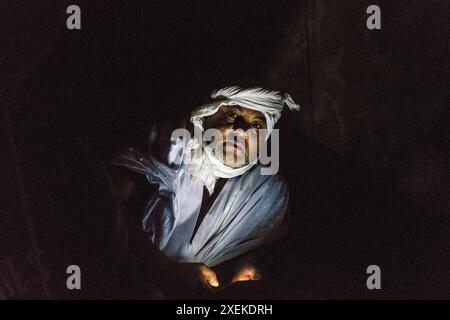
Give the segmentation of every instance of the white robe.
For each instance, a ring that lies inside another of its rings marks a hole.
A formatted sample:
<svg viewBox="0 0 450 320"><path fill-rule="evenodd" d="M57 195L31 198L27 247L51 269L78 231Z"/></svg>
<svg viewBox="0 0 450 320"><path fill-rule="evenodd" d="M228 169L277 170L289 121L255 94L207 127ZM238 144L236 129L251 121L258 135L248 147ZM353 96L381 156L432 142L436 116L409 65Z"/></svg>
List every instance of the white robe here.
<svg viewBox="0 0 450 320"><path fill-rule="evenodd" d="M156 247L177 261L203 263L208 266L212 267L238 256L263 244L280 239L287 232L288 200L288 190L285 180L279 175L260 175L260 165L256 165L242 175L228 179L201 223L191 243L190 242L201 207L204 186L201 180L191 178L187 171L187 166L181 161L176 159L183 156L185 143L181 140L171 144L168 137L167 142L169 146L164 153L164 161L160 161L152 156L146 156L133 149L113 159L113 164L123 166L146 175L149 182L158 186L158 193L151 198L144 212L143 227Z"/></svg>

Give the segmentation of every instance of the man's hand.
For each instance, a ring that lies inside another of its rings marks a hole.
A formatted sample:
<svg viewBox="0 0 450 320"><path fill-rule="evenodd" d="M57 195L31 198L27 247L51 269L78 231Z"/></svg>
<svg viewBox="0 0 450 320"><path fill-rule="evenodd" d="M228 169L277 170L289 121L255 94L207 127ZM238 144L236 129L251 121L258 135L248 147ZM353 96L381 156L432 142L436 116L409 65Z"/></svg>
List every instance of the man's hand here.
<svg viewBox="0 0 450 320"><path fill-rule="evenodd" d="M219 283L215 271L205 265L201 264L199 267L199 270L201 274L203 281L205 281L212 287L218 287L219 285Z"/></svg>
<svg viewBox="0 0 450 320"><path fill-rule="evenodd" d="M176 271L174 271L178 273L178 281L183 281L186 286L186 284L192 288L199 289L210 289L213 287L218 287L219 283L215 271L203 264L197 263L176 263L177 265Z"/></svg>
<svg viewBox="0 0 450 320"><path fill-rule="evenodd" d="M236 272L232 279L232 283L239 281L251 281L258 280L262 279L262 276L260 272L254 265L250 264L245 264Z"/></svg>

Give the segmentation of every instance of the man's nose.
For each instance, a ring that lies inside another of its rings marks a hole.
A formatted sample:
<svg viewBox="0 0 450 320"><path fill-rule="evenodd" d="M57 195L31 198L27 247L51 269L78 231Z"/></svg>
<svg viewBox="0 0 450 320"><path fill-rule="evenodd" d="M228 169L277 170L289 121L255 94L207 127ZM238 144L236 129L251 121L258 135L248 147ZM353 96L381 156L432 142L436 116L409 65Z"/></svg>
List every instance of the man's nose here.
<svg viewBox="0 0 450 320"><path fill-rule="evenodd" d="M235 130L242 129L244 132L249 129L249 126L247 122L241 117L237 117L234 122L233 126L233 130Z"/></svg>

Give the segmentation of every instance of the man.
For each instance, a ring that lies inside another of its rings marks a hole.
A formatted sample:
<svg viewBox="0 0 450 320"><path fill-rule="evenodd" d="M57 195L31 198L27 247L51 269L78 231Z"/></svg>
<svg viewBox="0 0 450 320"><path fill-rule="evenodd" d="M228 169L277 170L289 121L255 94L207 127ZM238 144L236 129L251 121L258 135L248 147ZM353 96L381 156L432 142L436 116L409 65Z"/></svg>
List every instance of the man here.
<svg viewBox="0 0 450 320"><path fill-rule="evenodd" d="M246 253L262 245L278 239L285 233L288 207L288 188L283 178L275 172L264 174L257 151L269 138L285 104L292 110L299 109L288 94L282 95L278 92L260 88L242 89L238 87L228 87L211 93L213 101L194 110L190 119L196 133L194 137L172 134L172 139L161 129L155 128L150 137L150 155L143 154L132 148L125 153L113 159L113 164L123 166L145 175L148 181L158 187L158 191L146 207L143 222L144 229L155 246L176 261L202 264L198 267L206 281L215 288L220 285L212 268ZM231 281L254 280L261 278L256 266L245 261L234 275ZM199 133L213 131L211 139L199 139Z"/></svg>

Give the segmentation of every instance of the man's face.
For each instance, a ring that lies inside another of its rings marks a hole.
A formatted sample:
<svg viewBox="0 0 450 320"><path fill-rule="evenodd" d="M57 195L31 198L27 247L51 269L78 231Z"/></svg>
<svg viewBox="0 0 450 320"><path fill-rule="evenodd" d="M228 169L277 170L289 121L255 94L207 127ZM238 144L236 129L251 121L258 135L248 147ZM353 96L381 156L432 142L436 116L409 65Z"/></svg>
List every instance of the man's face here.
<svg viewBox="0 0 450 320"><path fill-rule="evenodd" d="M239 167L254 160L254 156L257 156L258 144L259 130L263 129L267 129L266 119L263 113L237 105L228 105L220 107L216 113L206 118L204 124L205 130L214 128L221 132L223 141L223 155L224 163L231 167ZM239 162L239 159L245 159L245 163ZM233 134L239 137L234 139Z"/></svg>

